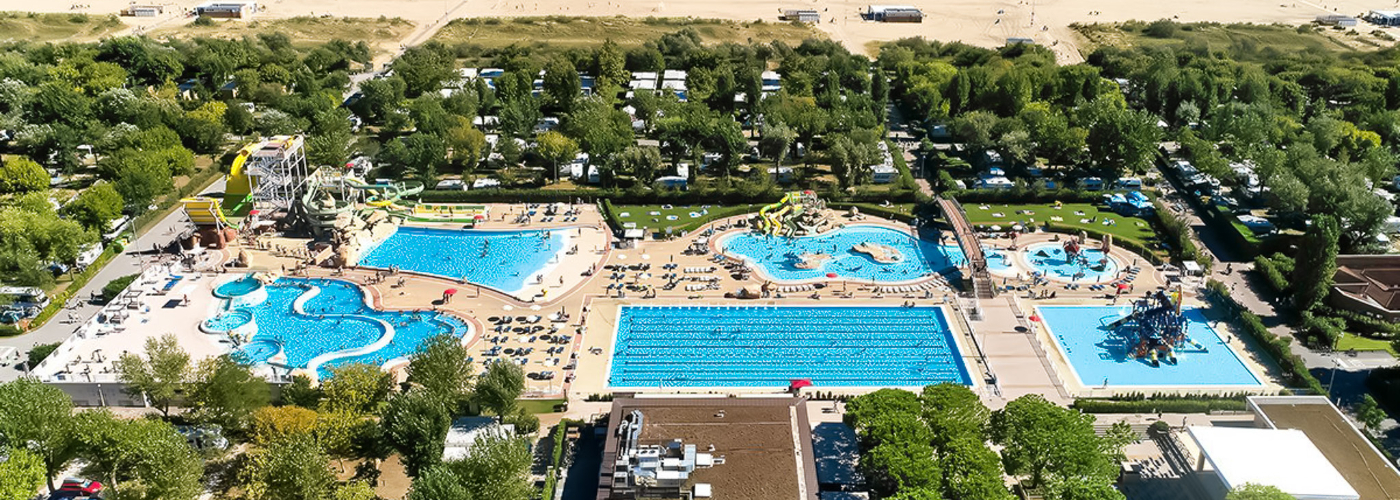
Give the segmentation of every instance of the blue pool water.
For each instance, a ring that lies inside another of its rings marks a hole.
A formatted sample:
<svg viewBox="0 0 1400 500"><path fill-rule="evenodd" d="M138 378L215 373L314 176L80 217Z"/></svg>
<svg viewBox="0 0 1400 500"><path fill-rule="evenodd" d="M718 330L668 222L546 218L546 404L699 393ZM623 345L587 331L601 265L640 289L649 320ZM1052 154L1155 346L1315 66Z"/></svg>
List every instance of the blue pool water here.
<svg viewBox="0 0 1400 500"><path fill-rule="evenodd" d="M994 272L1005 271L1011 269L1013 256L1009 252L1002 250L994 249L983 246L984 256L987 261L988 269Z"/></svg>
<svg viewBox="0 0 1400 500"><path fill-rule="evenodd" d="M609 376L609 386L622 388L681 387L786 387L792 379L810 378L816 387L922 386L940 382L970 384L970 378L941 309L926 307L809 307L621 306Z"/></svg>
<svg viewBox="0 0 1400 500"><path fill-rule="evenodd" d="M1038 306L1039 313L1061 350L1065 354L1081 384L1090 387L1103 386L1105 378L1109 387L1160 386L1260 386L1261 382L1208 324L1203 311L1195 308L1187 308L1182 312L1188 322L1188 336L1204 349L1187 348L1177 353L1177 364L1162 363L1154 368L1148 361L1130 357L1130 347L1103 326L1128 314L1132 309L1127 306Z"/></svg>
<svg viewBox="0 0 1400 500"><path fill-rule="evenodd" d="M1047 278L1074 281L1098 282L1112 279L1118 272L1118 263L1111 257L1101 264L1105 259L1105 253L1099 249L1081 248L1082 260L1068 261L1060 242L1047 242L1027 246L1024 250L1026 259L1035 271L1043 273ZM1079 273L1084 274L1076 278Z"/></svg>
<svg viewBox="0 0 1400 500"><path fill-rule="evenodd" d="M264 363L281 348L286 357L286 364L293 368L305 368L312 359L325 354L365 347L381 339L387 331L385 323L394 329L394 335L387 345L368 353L335 357L318 366L321 377L328 374L327 368L343 364L359 362L377 364L412 354L428 338L445 332L460 337L470 328L456 317L429 312L404 312L380 311L366 305L360 288L350 283L337 280L283 278L267 286L268 298L262 303L241 309L250 313L259 328L252 340L241 349L242 356L250 363ZM305 314L296 313L292 304L301 296L311 291L313 286L319 291L302 305Z"/></svg>
<svg viewBox="0 0 1400 500"><path fill-rule="evenodd" d="M561 231L502 231L456 230L410 227L400 227L397 232L375 247L359 260L361 265L383 268L395 266L401 269L457 279L510 292L518 291L564 249L564 237Z"/></svg>
<svg viewBox="0 0 1400 500"><path fill-rule="evenodd" d="M230 331L247 324L253 320L253 316L251 312L245 309L235 309L208 319L204 323L204 330L217 333Z"/></svg>
<svg viewBox="0 0 1400 500"><path fill-rule="evenodd" d="M792 281L824 278L830 272L840 277L881 282L898 282L914 280L937 273L950 271L965 259L956 245L943 245L917 238L903 231L883 226L853 226L814 236L792 238L764 235L752 232L744 232L730 235L718 243L726 253L738 256L762 268L766 276L779 281ZM883 244L895 248L903 257L901 261L889 264L876 263L869 255L851 250L856 245L864 242ZM816 269L798 269L799 257L803 253L826 254L832 256Z"/></svg>
<svg viewBox="0 0 1400 500"><path fill-rule="evenodd" d="M215 295L222 298L237 297L245 295L263 286L258 280L248 276L235 280L221 285L214 290Z"/></svg>

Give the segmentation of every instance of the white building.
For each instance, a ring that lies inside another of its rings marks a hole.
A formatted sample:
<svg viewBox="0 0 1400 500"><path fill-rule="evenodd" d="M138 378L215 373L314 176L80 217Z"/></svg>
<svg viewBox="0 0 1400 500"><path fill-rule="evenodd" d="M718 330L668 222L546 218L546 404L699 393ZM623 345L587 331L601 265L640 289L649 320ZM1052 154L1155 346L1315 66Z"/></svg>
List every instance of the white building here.
<svg viewBox="0 0 1400 500"><path fill-rule="evenodd" d="M244 19L248 18L258 11L257 2L234 0L232 1L220 1L210 2L199 5L194 8L196 15L204 17L219 18Z"/></svg>
<svg viewBox="0 0 1400 500"><path fill-rule="evenodd" d="M442 459L445 461L462 459L470 455L472 447L480 437L485 436L497 437L502 439L511 437L514 433L515 429L513 424L502 425L497 423L495 417L460 417L453 420L452 424L447 433Z"/></svg>

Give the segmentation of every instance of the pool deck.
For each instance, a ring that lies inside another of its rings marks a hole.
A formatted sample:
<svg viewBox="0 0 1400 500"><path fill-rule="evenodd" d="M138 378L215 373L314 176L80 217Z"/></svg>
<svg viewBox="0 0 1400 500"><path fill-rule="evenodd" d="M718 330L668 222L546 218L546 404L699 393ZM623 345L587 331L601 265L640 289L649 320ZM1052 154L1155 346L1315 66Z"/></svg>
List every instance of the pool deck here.
<svg viewBox="0 0 1400 500"><path fill-rule="evenodd" d="M482 338L491 331L487 319L494 316L551 315L562 311L569 316L559 324L561 333L575 336L565 353L548 356L542 351L553 345L543 341L528 343L517 334L498 345L503 348L535 347L535 352L525 357L500 356L501 359L523 359L526 373L550 370L556 373L554 380L527 380L526 397L553 398L567 396L579 402L589 395L607 393L608 358L612 348L619 305L728 305L857 306L942 305L975 389L993 409L1018 396L1034 393L1065 405L1075 396L1107 394L1099 389L1082 387L1070 377L1060 377L1069 367L1044 331L1026 319L1035 305L1107 305L1116 294L1052 282L1036 286L1012 276L1003 277L1002 285L1026 285L1026 289L977 302L942 289L941 276L913 282L930 285L931 290L891 291L889 285L860 280L820 279L804 283L824 287L785 293L777 290L762 299L740 300L732 295L745 287L761 287L767 281L758 273L732 274L713 260L719 236L744 229L734 225L743 216L715 221L690 234L639 242L636 248L613 248L613 237L594 204L574 205L581 212L576 223L518 224L511 222L524 205L491 205L492 218L477 226L484 230L572 229L580 251L564 256L542 282L520 297L444 278L407 273L380 278L378 270L309 267L299 276L339 278L361 284L375 307L394 310L440 310L458 315L473 326L473 335L463 340L478 363L487 359L481 352L493 346ZM210 273L190 297L191 304L148 314L137 338L128 334L78 343L89 358L94 347L116 354L125 349L138 349L146 336L175 331L195 358L222 353L221 346L196 327L217 305L209 291L217 274ZM229 273L297 268L305 256L306 239L264 237L256 244L221 253L225 260L244 252L253 264L251 268L230 268ZM1140 291L1164 286L1166 278L1133 253L1116 247L1110 253L1128 268L1136 260L1143 270L1132 284ZM1277 377L1277 372L1262 369L1256 351L1244 348L1238 335L1232 335L1231 345L1260 377ZM674 388L665 392L716 393L781 392L771 388ZM611 280L605 266L651 264L653 269L645 275L630 269L622 281ZM682 279L673 290L664 290L663 264L674 263ZM851 224L874 224L910 232L910 226L867 216ZM717 229L708 236L710 253L689 253L706 229ZM1019 245L1050 240L1056 236L1040 233L1020 237ZM812 390L852 393L868 392L875 388L816 388ZM718 286L686 292L684 285L711 282ZM1010 240L992 239L981 242L1000 249L1010 245ZM459 289L450 302L442 303L444 290ZM714 272L680 273L686 268L713 268ZM628 286L624 294L608 286L616 282ZM577 355L576 368L566 371L571 355ZM1057 299L1033 299L1052 292ZM402 363L390 368L402 377ZM435 227L460 228L458 224L442 224Z"/></svg>

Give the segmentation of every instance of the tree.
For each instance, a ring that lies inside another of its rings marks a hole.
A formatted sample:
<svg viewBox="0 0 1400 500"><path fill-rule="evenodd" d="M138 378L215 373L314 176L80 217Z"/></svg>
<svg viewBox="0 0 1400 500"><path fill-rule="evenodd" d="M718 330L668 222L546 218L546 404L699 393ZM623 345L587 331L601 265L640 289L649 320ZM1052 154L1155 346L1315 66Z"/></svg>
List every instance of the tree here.
<svg viewBox="0 0 1400 500"><path fill-rule="evenodd" d="M760 146L764 153L773 158L776 167L781 167L783 161L788 154L796 137L796 133L789 127L781 123L771 124L765 123L761 129L761 135Z"/></svg>
<svg viewBox="0 0 1400 500"><path fill-rule="evenodd" d="M0 194L21 193L46 189L49 185L49 176L43 167L28 158L22 156L13 158L0 164Z"/></svg>
<svg viewBox="0 0 1400 500"><path fill-rule="evenodd" d="M443 334L427 339L417 352L411 356L407 370L409 383L420 385L433 398L437 400L450 410L457 408L458 404L466 397L471 389L474 365L470 360L471 356L459 337Z"/></svg>
<svg viewBox="0 0 1400 500"><path fill-rule="evenodd" d="M351 363L330 368L331 374L328 380L323 382L321 388L323 396L320 407L321 411L334 412L346 411L359 414L369 414L376 413L377 408L387 400L392 384L392 377L375 365L366 363Z"/></svg>
<svg viewBox="0 0 1400 500"><path fill-rule="evenodd" d="M888 497L898 492L913 489L937 489L941 480L941 473L935 461L933 448L926 443L883 443L863 454L859 463L860 469L872 491L883 497Z"/></svg>
<svg viewBox="0 0 1400 500"><path fill-rule="evenodd" d="M511 363L493 363L479 379L476 388L476 395L479 403L499 416L504 417L513 413L516 406L516 401L524 391L524 377L523 372L519 366Z"/></svg>
<svg viewBox="0 0 1400 500"><path fill-rule="evenodd" d="M1007 472L1016 475L1028 475L1032 485L1041 485L1047 476L1066 477L1084 477L1110 484L1116 479L1117 467L1114 456L1122 451L1113 449L1113 444L1095 434L1093 416L1055 405L1036 393L1012 400L1005 408L993 413L990 421L991 437L994 442L1003 446L1002 455Z"/></svg>
<svg viewBox="0 0 1400 500"><path fill-rule="evenodd" d="M239 473L246 497L252 500L322 500L330 493L335 481L328 458L311 436L303 435L277 441L263 448L256 448L249 452L248 463Z"/></svg>
<svg viewBox="0 0 1400 500"><path fill-rule="evenodd" d="M105 173L104 177L114 180L113 186L125 202L136 207L146 207L157 197L173 190L173 173L167 164L161 162L159 158L150 154L134 150L123 150L109 158L108 166L99 165Z"/></svg>
<svg viewBox="0 0 1400 500"><path fill-rule="evenodd" d="M462 166L465 172L469 172L475 168L484 155L488 146L484 133L472 126L470 119L459 116L452 119L454 125L447 130L443 137L446 146L450 151L452 161Z"/></svg>
<svg viewBox="0 0 1400 500"><path fill-rule="evenodd" d="M564 134L576 140L582 150L590 154L592 159L603 161L635 143L631 120L625 112L614 108L611 102L598 96L579 100L573 105L573 112L568 115L562 124L562 130Z"/></svg>
<svg viewBox="0 0 1400 500"><path fill-rule="evenodd" d="M1375 399L1369 394L1365 394L1362 401L1355 408L1357 418L1365 427L1369 431L1373 433L1378 431L1382 423L1387 416L1384 410L1380 407Z"/></svg>
<svg viewBox="0 0 1400 500"><path fill-rule="evenodd" d="M1013 498L1002 479L1003 470L1000 459L996 452L988 448L980 438L968 436L961 436L944 442L939 449L939 465L943 478L943 493L946 498L971 498L987 500L1009 500Z"/></svg>
<svg viewBox="0 0 1400 500"><path fill-rule="evenodd" d="M353 111L367 122L381 125L389 115L402 107L406 97L406 85L402 77L397 75L386 78L366 80L360 84L360 92L363 96L351 105Z"/></svg>
<svg viewBox="0 0 1400 500"><path fill-rule="evenodd" d="M487 433L479 437L472 446L472 452L463 459L443 463L428 470L416 479L408 496L409 500L528 500L539 491L531 485L528 473L532 462L528 443L523 439Z"/></svg>
<svg viewBox="0 0 1400 500"><path fill-rule="evenodd" d="M75 198L63 207L63 213L81 224L85 229L105 231L109 223L120 216L125 203L123 199L110 182L100 182L84 190Z"/></svg>
<svg viewBox="0 0 1400 500"><path fill-rule="evenodd" d="M181 435L169 423L150 419L120 420L104 409L82 413L78 418L81 422L78 439L82 442L81 455L91 469L101 476L104 483L121 497L181 500L194 500L203 490L202 483L203 463Z"/></svg>
<svg viewBox="0 0 1400 500"><path fill-rule="evenodd" d="M1124 500L1125 496L1111 483L1087 477L1074 476L1064 477L1052 476L1045 486L1044 492L1046 500Z"/></svg>
<svg viewBox="0 0 1400 500"><path fill-rule="evenodd" d="M567 114L573 111L574 104L580 93L580 79L576 68L570 60L561 56L556 56L545 66L542 86L549 104L562 113Z"/></svg>
<svg viewBox="0 0 1400 500"><path fill-rule="evenodd" d="M303 435L311 435L316 429L319 418L318 412L305 408L296 406L289 406L277 407L266 406L256 410L252 413L250 431L253 442L265 446L275 442Z"/></svg>
<svg viewBox="0 0 1400 500"><path fill-rule="evenodd" d="M828 147L826 155L838 180L843 187L852 187L860 183L869 171L869 166L880 163L882 156L877 144L877 139L874 134L867 130L856 131L833 134L827 137Z"/></svg>
<svg viewBox="0 0 1400 500"><path fill-rule="evenodd" d="M447 146L439 136L417 132L407 136L394 139L387 144L378 156L381 161L391 167L391 173L397 176L407 176L414 173L427 179L435 176L438 169L447 164Z"/></svg>
<svg viewBox="0 0 1400 500"><path fill-rule="evenodd" d="M594 61L594 73L597 77L597 87L622 87L628 83L630 76L626 69L626 56L618 44L609 37L595 52Z"/></svg>
<svg viewBox="0 0 1400 500"><path fill-rule="evenodd" d="M561 163L572 161L577 155L579 151L578 143L572 139L558 132L550 131L537 136L537 152L543 159L551 164L555 177L555 181L558 182L560 173L559 167Z"/></svg>
<svg viewBox="0 0 1400 500"><path fill-rule="evenodd" d="M1286 493L1274 486L1251 483L1246 483L1235 488L1226 495L1226 500L1294 500L1293 496Z"/></svg>
<svg viewBox="0 0 1400 500"><path fill-rule="evenodd" d="M657 172L660 168L662 161L659 149L652 146L630 146L614 157L615 169L621 173L632 176L639 182L646 183L656 178Z"/></svg>
<svg viewBox="0 0 1400 500"><path fill-rule="evenodd" d="M252 373L249 366L237 362L227 355L206 359L199 364L194 381L191 385L188 398L197 420L217 424L226 429L238 431L247 428L254 411L267 405L270 399L270 387L264 379Z"/></svg>
<svg viewBox="0 0 1400 500"><path fill-rule="evenodd" d="M378 497L375 492L373 487L364 481L353 481L336 487L331 497L331 500L376 500Z"/></svg>
<svg viewBox="0 0 1400 500"><path fill-rule="evenodd" d="M11 500L21 500L33 498L40 485L44 483L45 477L45 470L43 462L38 456L22 448L0 449L0 455L6 458L0 462L0 499Z"/></svg>
<svg viewBox="0 0 1400 500"><path fill-rule="evenodd" d="M952 127L954 134L963 140L971 151L980 151L989 149L995 146L993 131L998 122L997 116L990 112L978 110L970 112L957 117L954 121Z"/></svg>
<svg viewBox="0 0 1400 500"><path fill-rule="evenodd" d="M145 357L129 352L122 354L114 364L120 381L126 385L126 390L134 396L142 396L165 416L169 417L169 408L189 379L190 369L190 356L180 347L174 334L167 334L158 338L148 338L145 344Z"/></svg>
<svg viewBox="0 0 1400 500"><path fill-rule="evenodd" d="M1339 251L1340 229L1336 218L1327 214L1319 214L1313 217L1313 224L1305 234L1297 255L1293 281L1295 292L1294 297L1296 306L1304 312L1319 306L1330 293L1337 266L1336 257Z"/></svg>
<svg viewBox="0 0 1400 500"><path fill-rule="evenodd" d="M71 460L77 456L79 445L75 431L75 422L72 415L72 403L68 396L59 389L32 378L23 378L0 385L0 433L10 445L18 446L35 455L43 462L46 480L51 491L56 488L52 478L63 471Z"/></svg>
<svg viewBox="0 0 1400 500"><path fill-rule="evenodd" d="M381 420L386 436L403 457L404 464L410 476L418 477L441 461L446 435L451 422L450 417L444 405L431 394L419 387L393 396L387 405Z"/></svg>
<svg viewBox="0 0 1400 500"><path fill-rule="evenodd" d="M280 394L281 404L294 405L313 410L319 406L321 398L321 391L317 388L312 386L311 379L305 375L299 374L293 376L291 382L282 388Z"/></svg>
<svg viewBox="0 0 1400 500"><path fill-rule="evenodd" d="M437 91L441 88L442 82L455 77L454 67L454 59L447 48L436 42L431 42L426 44L409 48L392 63L394 74L403 80L407 94L413 96Z"/></svg>
<svg viewBox="0 0 1400 500"><path fill-rule="evenodd" d="M922 406L922 417L933 432L935 443L940 449L949 442L958 439L968 438L980 441L984 439L991 412L981 401L979 397L966 386L952 383L941 383L925 387L920 398Z"/></svg>

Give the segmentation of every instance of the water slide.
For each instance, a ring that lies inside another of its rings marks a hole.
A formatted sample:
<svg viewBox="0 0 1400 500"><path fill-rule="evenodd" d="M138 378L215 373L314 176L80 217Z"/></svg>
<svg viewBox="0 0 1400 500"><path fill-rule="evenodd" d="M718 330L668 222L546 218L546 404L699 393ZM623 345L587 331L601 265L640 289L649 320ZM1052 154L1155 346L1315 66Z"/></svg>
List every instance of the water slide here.
<svg viewBox="0 0 1400 500"><path fill-rule="evenodd" d="M244 168L246 160L263 145L259 141L244 146L238 153L232 163L226 179L225 198L245 198L252 194L252 179Z"/></svg>
<svg viewBox="0 0 1400 500"><path fill-rule="evenodd" d="M776 234L783 225L784 216L797 216L801 211L801 193L795 192L786 193L778 203L768 205L760 209L761 230L766 234ZM770 213L769 212L776 209L776 212Z"/></svg>
<svg viewBox="0 0 1400 500"><path fill-rule="evenodd" d="M422 182L408 181L385 184L368 184L352 177L346 177L345 182L347 187L368 192L366 204L373 207L388 207L403 197L412 196L420 193L426 188Z"/></svg>
<svg viewBox="0 0 1400 500"><path fill-rule="evenodd" d="M197 226L216 226L220 224L237 229L239 226L228 219L222 209L221 200L209 197L190 197L181 200L182 207L190 220Z"/></svg>

